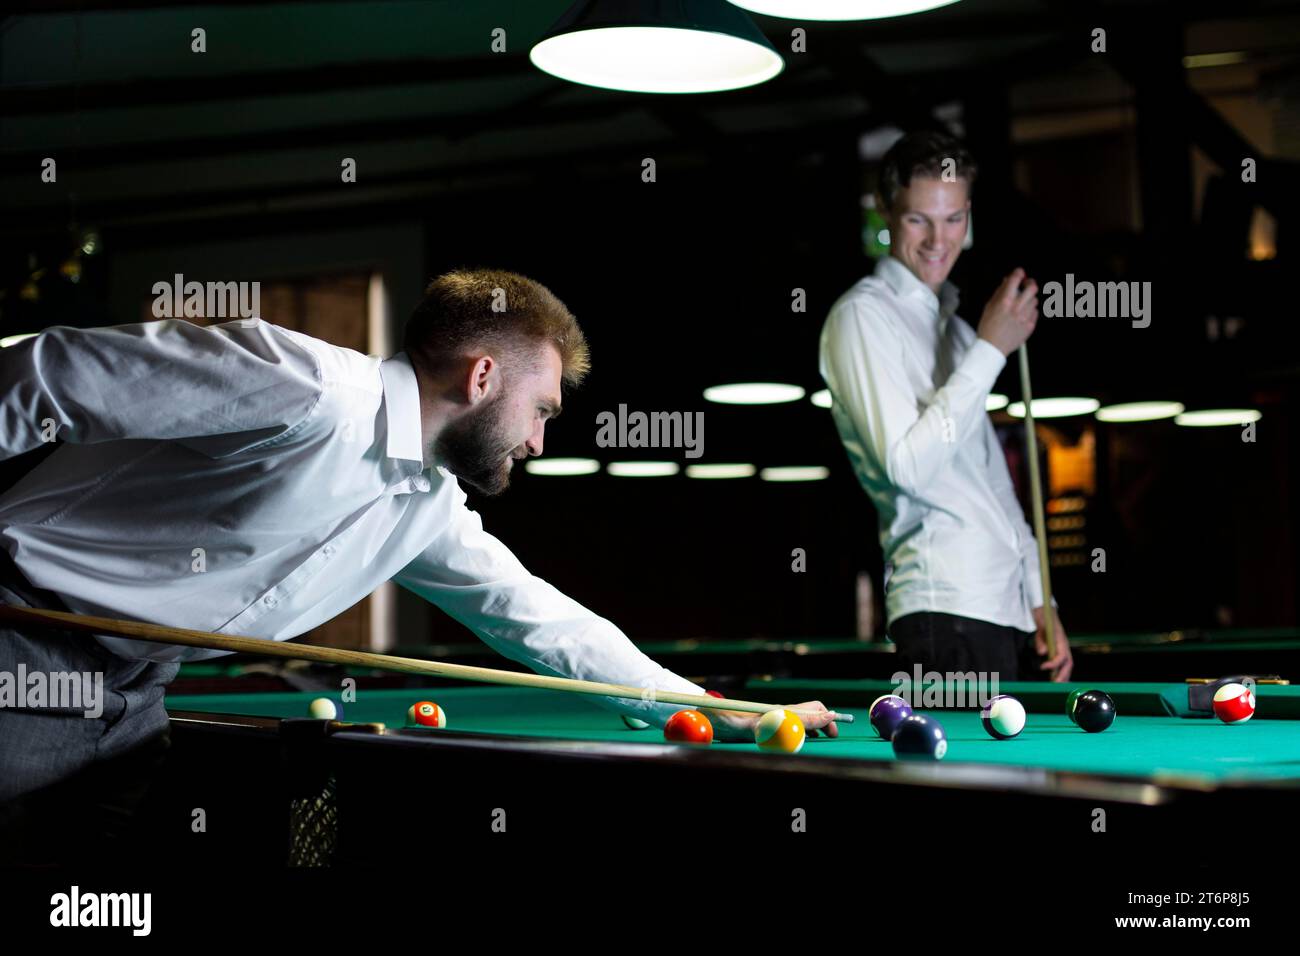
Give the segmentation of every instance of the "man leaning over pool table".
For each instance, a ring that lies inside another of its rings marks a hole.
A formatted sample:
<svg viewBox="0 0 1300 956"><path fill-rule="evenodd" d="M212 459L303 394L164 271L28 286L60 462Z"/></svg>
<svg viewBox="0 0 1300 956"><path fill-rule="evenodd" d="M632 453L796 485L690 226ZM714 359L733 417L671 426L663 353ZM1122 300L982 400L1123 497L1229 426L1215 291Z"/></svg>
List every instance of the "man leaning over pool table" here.
<svg viewBox="0 0 1300 956"><path fill-rule="evenodd" d="M0 352L0 457L25 453L56 434L64 443L0 498L0 601L278 640L293 638L329 620L390 578L442 608L501 654L543 674L702 694L703 689L660 666L637 649L618 628L527 571L502 542L484 531L457 480L491 496L505 490L514 462L542 453L545 423L560 412L562 386L579 384L589 367L588 348L576 320L548 289L513 272L453 271L434 280L407 325L403 351L384 361L251 318L205 328L176 319L96 329L55 328ZM0 670L104 672L106 706L101 717L0 707L0 802L65 780L80 770L135 751L167 734L162 690L182 662L221 653L105 637L95 640L0 628ZM617 712L661 726L682 706L646 700L592 698ZM711 711L718 740L750 740L758 715ZM834 715L812 701L806 727L835 737Z"/></svg>
<svg viewBox="0 0 1300 956"><path fill-rule="evenodd" d="M986 398L1007 359L1033 332L1038 316L1036 283L1019 268L1008 275L989 301L975 330L956 315L957 289L947 280L966 238L976 166L962 143L943 133L922 131L905 135L882 157L878 203L889 226L890 254L833 305L821 334L820 369L832 395L834 420L853 467L876 510L887 568L886 589L887 632L898 648L899 670L997 674L1000 680L1023 679L1021 671L1047 672L1057 682L1068 678L1073 664L1068 639L1053 606L1045 611L1036 543L1013 490L1006 460L985 409ZM1057 653L1047 660L1044 613L1053 614Z"/></svg>

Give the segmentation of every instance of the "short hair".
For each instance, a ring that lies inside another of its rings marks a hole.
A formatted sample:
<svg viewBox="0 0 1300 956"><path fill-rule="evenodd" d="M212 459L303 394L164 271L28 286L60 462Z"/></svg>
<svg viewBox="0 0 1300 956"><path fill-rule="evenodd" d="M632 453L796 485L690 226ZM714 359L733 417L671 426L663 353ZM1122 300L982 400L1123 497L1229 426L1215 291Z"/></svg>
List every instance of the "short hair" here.
<svg viewBox="0 0 1300 956"><path fill-rule="evenodd" d="M487 347L517 354L521 346L553 344L562 359L562 382L571 388L579 384L591 368L587 341L574 316L552 292L541 284L516 273L493 269L457 269L436 277L427 287L423 298L405 325L403 351L425 367L437 368L454 355L470 349Z"/></svg>
<svg viewBox="0 0 1300 956"><path fill-rule="evenodd" d="M908 133L895 142L881 159L878 191L886 212L892 210L900 191L908 187L915 176L939 178L947 171L947 161L952 160L952 174L967 182L968 190L972 188L977 174L977 166L971 153L958 139L946 133L932 130L922 130Z"/></svg>

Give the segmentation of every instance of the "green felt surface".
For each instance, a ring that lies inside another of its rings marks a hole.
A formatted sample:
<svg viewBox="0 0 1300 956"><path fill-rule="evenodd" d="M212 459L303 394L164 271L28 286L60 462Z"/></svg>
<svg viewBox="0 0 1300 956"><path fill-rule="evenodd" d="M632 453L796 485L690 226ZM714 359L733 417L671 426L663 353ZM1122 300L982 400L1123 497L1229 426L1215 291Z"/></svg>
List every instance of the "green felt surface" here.
<svg viewBox="0 0 1300 956"><path fill-rule="evenodd" d="M1185 705L1186 689L1183 685L1111 684L1104 687L1117 701L1119 715L1109 731L1088 735L1070 723L1063 713L1065 696L1076 684L1008 684L999 689L1022 698L1030 712L1026 731L1011 741L997 741L985 734L975 711L928 710L946 729L950 747L943 764L970 762L1132 776L1198 778L1209 781L1239 779L1300 781L1300 720L1269 718L1270 701L1279 709L1300 699L1295 688L1260 688L1260 715L1245 724L1230 726L1211 718L1175 716L1180 695ZM343 704L345 720L403 726L407 708L418 699L436 700L445 710L451 729L467 732L632 743L663 743L662 733L654 728L637 731L626 728L618 717L578 695L552 691L499 687L446 687L428 690L361 690L355 703ZM891 745L875 736L864 709L884 685L879 682L775 681L752 684L750 698L793 703L815 698L856 715L856 723L842 725L839 739L810 738L799 756L894 760ZM326 695L341 703L339 694L295 693L168 695L168 710L278 717L306 717L310 700ZM752 744L714 744L715 749L758 750ZM1139 716L1132 712L1144 710L1166 716Z"/></svg>

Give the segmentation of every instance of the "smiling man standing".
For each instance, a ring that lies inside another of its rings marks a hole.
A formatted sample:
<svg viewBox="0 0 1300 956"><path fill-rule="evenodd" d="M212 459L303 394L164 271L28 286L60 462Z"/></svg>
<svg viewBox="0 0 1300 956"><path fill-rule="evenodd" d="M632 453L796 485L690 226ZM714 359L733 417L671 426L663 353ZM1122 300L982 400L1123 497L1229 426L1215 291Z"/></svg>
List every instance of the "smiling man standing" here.
<svg viewBox="0 0 1300 956"><path fill-rule="evenodd" d="M1004 456L986 412L986 398L1007 359L1032 333L1038 317L1037 286L1019 268L1006 277L986 306L976 331L956 315L957 289L947 281L967 233L976 165L963 144L941 132L917 132L902 137L882 159L878 202L890 231L890 255L878 262L874 274L859 281L832 306L821 337L820 368L833 396L833 416L853 467L877 511L886 565L886 611L889 635L899 648L900 670L979 671L1013 681L1033 670L1049 671L1056 680L1068 679L1072 663L1066 634L1056 620L1057 656L1045 661L1044 610L1035 539L1015 496Z"/></svg>

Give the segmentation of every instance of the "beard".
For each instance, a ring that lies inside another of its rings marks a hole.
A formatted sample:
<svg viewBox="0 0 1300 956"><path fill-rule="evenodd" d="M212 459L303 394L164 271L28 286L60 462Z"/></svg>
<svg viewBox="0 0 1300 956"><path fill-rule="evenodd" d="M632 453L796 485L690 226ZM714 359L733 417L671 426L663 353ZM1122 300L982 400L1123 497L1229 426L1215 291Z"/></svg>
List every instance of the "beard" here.
<svg viewBox="0 0 1300 956"><path fill-rule="evenodd" d="M509 486L511 467L510 453L518 443L508 438L503 421L504 404L500 394L479 412L464 417L446 426L434 447L434 457L459 479L483 495L494 496L500 494Z"/></svg>

